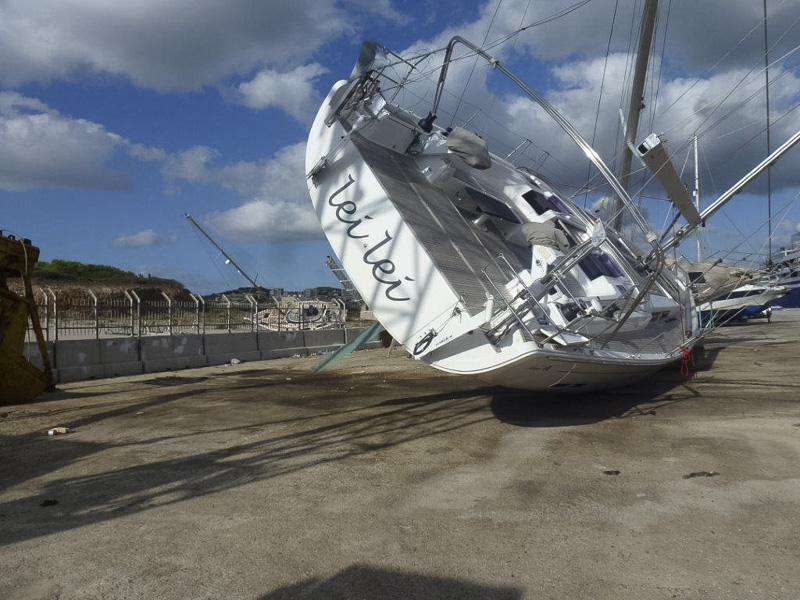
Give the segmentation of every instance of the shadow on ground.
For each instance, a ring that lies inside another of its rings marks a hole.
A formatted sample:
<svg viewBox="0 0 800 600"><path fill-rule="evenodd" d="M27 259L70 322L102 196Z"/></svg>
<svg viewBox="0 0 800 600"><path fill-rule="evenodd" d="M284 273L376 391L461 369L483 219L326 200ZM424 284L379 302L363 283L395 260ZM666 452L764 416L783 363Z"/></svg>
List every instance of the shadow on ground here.
<svg viewBox="0 0 800 600"><path fill-rule="evenodd" d="M137 383L148 392L138 400L108 399L89 406L60 407L56 400L43 409L48 415L59 414L61 424L69 428L69 435L49 437L40 431L0 436L4 457L0 470L4 490L15 489L14 495L0 493L0 546L80 527L294 473L378 451L492 420L480 389L460 390L460 381L441 376L404 381L366 375L316 377L265 370L259 375L213 377L184 387L174 380L166 384ZM104 431L121 431L120 437L93 436L92 430L101 424Z"/></svg>
<svg viewBox="0 0 800 600"><path fill-rule="evenodd" d="M327 580L310 579L291 586L284 587L260 597L259 600L345 600L359 598L371 598L385 600L412 600L416 599L459 600L484 599L489 598L496 600L520 600L523 596L521 589L507 586L490 586L459 580L431 576L401 571L393 571L362 565L357 565L347 568Z"/></svg>
<svg viewBox="0 0 800 600"><path fill-rule="evenodd" d="M4 489L16 489L13 496L0 493L0 546L172 504L376 452L387 451L404 444L497 420L517 426L534 427L578 426L653 411L667 403L680 401L667 393L683 382L680 373L666 370L641 384L613 392L588 396L531 397L524 392L492 387L478 387L472 378L435 375L407 377L400 374L306 374L266 369L184 381L164 377L136 383L138 390L118 391L87 404L48 402L45 412L75 433L50 439L40 431L0 436L5 457L0 469ZM93 436L94 427L122 434Z"/></svg>
<svg viewBox="0 0 800 600"><path fill-rule="evenodd" d="M687 364L675 363L635 383L613 390L575 395L534 393L497 387L491 390L491 409L494 416L502 422L523 427L562 427L586 425L614 418L626 418L644 415L655 415L658 409L698 395L691 385L691 380L695 373L710 369L721 349L696 348Z"/></svg>

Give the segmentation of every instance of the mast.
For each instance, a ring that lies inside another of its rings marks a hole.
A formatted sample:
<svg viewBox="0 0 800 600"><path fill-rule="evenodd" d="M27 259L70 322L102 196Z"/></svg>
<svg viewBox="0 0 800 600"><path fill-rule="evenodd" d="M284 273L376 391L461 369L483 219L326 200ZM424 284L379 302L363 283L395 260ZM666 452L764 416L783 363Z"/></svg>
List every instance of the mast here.
<svg viewBox="0 0 800 600"><path fill-rule="evenodd" d="M698 212L700 212L700 186L699 171L698 148L698 137L696 133L693 140L694 154L694 188L695 206ZM696 242L697 242L697 260L699 263L702 259L702 243L700 235L698 230Z"/></svg>
<svg viewBox="0 0 800 600"><path fill-rule="evenodd" d="M639 44L637 52L634 75L625 130L625 145L623 152L620 181L623 187L628 190L633 152L632 148L637 136L641 111L644 106L643 102L645 81L654 28L658 0L646 0L639 38ZM617 213L612 222L614 228L619 229L621 218L621 211L614 211Z"/></svg>
<svg viewBox="0 0 800 600"><path fill-rule="evenodd" d="M185 216L188 221L226 258L227 263L233 265L242 276L254 287L261 287L227 254L224 249L191 217L190 213L186 213Z"/></svg>
<svg viewBox="0 0 800 600"><path fill-rule="evenodd" d="M767 1L763 0L764 26L765 70L766 113L766 132L767 154L771 152L770 127L770 107L769 84L769 52L768 41L767 18ZM768 218L768 262L771 263L772 257L772 224L771 201L771 166L767 168L767 196Z"/></svg>

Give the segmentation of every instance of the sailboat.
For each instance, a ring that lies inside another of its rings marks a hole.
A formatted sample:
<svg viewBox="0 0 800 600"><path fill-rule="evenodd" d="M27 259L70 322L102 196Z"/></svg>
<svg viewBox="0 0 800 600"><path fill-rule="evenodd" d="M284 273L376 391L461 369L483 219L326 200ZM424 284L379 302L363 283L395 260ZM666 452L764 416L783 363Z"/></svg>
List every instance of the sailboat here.
<svg viewBox="0 0 800 600"><path fill-rule="evenodd" d="M271 308L259 310L245 320L254 323L259 330L275 331L308 330L320 328L339 328L344 326L346 315L346 304L337 298L307 302L293 296L282 298L284 305L280 306L275 296L270 296ZM254 289L264 289L233 259L190 214L186 212L184 216L195 231L211 244L225 259L225 264L233 267ZM255 304L255 298L248 294L248 302Z"/></svg>
<svg viewBox="0 0 800 600"><path fill-rule="evenodd" d="M797 230L791 237L791 246L787 248L783 247L771 255L768 267L770 271L777 279L778 284L787 288L787 294L781 299L779 304L785 308L795 308L800 307L800 225L798 225Z"/></svg>
<svg viewBox="0 0 800 600"><path fill-rule="evenodd" d="M311 200L333 251L380 323L415 358L446 372L475 376L490 383L527 390L581 392L620 386L645 376L686 355L702 334L687 276L665 257L665 250L675 246L706 217L679 206L688 223L666 241L659 240L614 174L577 130L537 92L481 48L460 37L453 38L445 51L433 100L426 114L418 114L396 102L396 91L408 82L418 63L367 41L349 78L336 82L320 107L309 134L306 157L307 182ZM642 251L630 235L591 214L542 175L492 151L486 140L467 127L439 127L435 120L456 46L462 46L517 84L548 116L602 175L648 248ZM641 159L662 174L664 149L658 139L650 139L636 147Z"/></svg>
<svg viewBox="0 0 800 600"><path fill-rule="evenodd" d="M698 232L697 239L697 261L691 261L683 257L678 259L678 264L689 276L691 287L697 306L698 317L704 326L711 328L733 322L762 316L767 308L776 300L785 296L790 291L786 287L779 285L778 278L763 270L752 269L723 264L721 259L712 262L702 260L702 243ZM699 187L698 136L695 134L693 143L695 168L695 206L699 212L700 191Z"/></svg>

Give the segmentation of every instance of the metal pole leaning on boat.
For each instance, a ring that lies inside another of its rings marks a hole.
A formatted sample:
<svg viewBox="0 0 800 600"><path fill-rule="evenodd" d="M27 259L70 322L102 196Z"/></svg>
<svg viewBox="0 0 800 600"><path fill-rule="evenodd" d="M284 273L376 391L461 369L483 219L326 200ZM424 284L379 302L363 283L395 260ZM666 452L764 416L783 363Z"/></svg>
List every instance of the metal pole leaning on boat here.
<svg viewBox="0 0 800 600"><path fill-rule="evenodd" d="M700 215L702 223L726 204L734 195L738 193L756 177L775 162L784 154L800 141L800 131L798 131L760 163L704 210ZM694 231L699 225L688 225L682 228L661 246L663 253L680 244L683 239Z"/></svg>

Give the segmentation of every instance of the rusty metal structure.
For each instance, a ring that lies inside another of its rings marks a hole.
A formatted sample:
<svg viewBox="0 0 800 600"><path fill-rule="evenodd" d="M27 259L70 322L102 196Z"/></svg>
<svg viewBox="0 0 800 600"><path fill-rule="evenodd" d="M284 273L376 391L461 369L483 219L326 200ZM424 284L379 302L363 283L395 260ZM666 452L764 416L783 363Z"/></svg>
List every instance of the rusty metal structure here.
<svg viewBox="0 0 800 600"><path fill-rule="evenodd" d="M52 372L33 294L30 278L39 256L39 249L26 239L0 233L0 404L14 404L30 402L47 389L52 387ZM23 349L29 320L41 355L42 369L35 365L24 357ZM25 295L18 295L8 288L6 281L10 277L22 277Z"/></svg>

